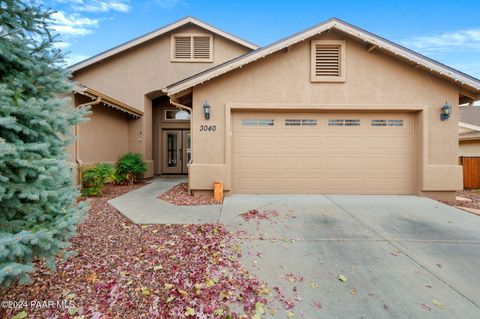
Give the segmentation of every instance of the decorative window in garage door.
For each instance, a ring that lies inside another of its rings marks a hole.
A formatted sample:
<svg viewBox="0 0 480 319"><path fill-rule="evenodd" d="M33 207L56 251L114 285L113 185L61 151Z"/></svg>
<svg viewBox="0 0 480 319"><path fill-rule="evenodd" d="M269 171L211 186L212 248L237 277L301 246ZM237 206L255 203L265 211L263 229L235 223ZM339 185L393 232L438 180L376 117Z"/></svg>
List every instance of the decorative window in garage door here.
<svg viewBox="0 0 480 319"><path fill-rule="evenodd" d="M241 121L241 125L244 126L274 126L274 120L272 119L242 119Z"/></svg>
<svg viewBox="0 0 480 319"><path fill-rule="evenodd" d="M328 126L344 126L349 127L356 126L360 126L360 120L358 119L331 119L329 120L328 121Z"/></svg>
<svg viewBox="0 0 480 319"><path fill-rule="evenodd" d="M317 120L315 119L285 119L285 126L317 126Z"/></svg>
<svg viewBox="0 0 480 319"><path fill-rule="evenodd" d="M372 127L403 127L403 120L401 119L374 119L370 121Z"/></svg>

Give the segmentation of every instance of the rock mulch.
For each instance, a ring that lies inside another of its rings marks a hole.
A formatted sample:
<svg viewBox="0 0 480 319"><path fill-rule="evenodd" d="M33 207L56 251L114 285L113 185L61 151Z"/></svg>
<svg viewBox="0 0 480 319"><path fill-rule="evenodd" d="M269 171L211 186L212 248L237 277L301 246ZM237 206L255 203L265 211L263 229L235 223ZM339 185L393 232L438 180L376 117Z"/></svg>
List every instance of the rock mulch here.
<svg viewBox="0 0 480 319"><path fill-rule="evenodd" d="M221 205L221 203L214 201L213 197L208 195L204 195L194 196L190 194L187 183L180 183L167 191L161 194L158 198L159 198L173 205L180 206L190 206L213 205Z"/></svg>
<svg viewBox="0 0 480 319"><path fill-rule="evenodd" d="M480 190L465 190L456 192L457 200L450 202L443 202L446 204L460 208L474 214L479 215L480 209Z"/></svg>
<svg viewBox="0 0 480 319"><path fill-rule="evenodd" d="M126 186L108 186L103 197L93 199L88 219L79 226L77 235L71 239L71 249L77 253L65 261L58 259L57 272L50 271L40 262L36 262L38 269L32 276L33 283L28 286L15 285L0 291L2 301L27 301L27 306L16 309L0 307L0 318L10 318L21 312L29 318L56 319L102 319L119 318L124 319L155 318L239 318L245 312L247 318L258 316L265 311L266 298L270 291L265 284L261 283L240 264L240 248L237 234L230 233L221 224L185 225L134 225L106 202L110 199L142 186L140 185ZM30 305L31 301L46 302L35 308ZM58 307L57 302L65 302L69 307ZM47 306L49 301L55 302L55 306Z"/></svg>

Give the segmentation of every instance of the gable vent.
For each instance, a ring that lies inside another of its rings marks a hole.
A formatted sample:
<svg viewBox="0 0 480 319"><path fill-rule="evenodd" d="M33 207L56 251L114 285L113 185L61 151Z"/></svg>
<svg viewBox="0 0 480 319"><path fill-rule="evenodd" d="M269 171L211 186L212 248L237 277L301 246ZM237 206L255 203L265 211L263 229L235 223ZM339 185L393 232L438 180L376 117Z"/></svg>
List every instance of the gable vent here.
<svg viewBox="0 0 480 319"><path fill-rule="evenodd" d="M196 59L210 59L211 55L210 37L194 37L193 40L193 58Z"/></svg>
<svg viewBox="0 0 480 319"><path fill-rule="evenodd" d="M341 72L341 66L340 62L341 54L341 45L321 45L317 44L315 47L315 76L319 77L324 76L340 76Z"/></svg>
<svg viewBox="0 0 480 319"><path fill-rule="evenodd" d="M171 37L171 62L213 62L213 36L208 34L193 34L183 33L181 34L173 34Z"/></svg>
<svg viewBox="0 0 480 319"><path fill-rule="evenodd" d="M345 51L346 42L342 40L313 40L311 44L311 82L345 82L345 64L346 62Z"/></svg>
<svg viewBox="0 0 480 319"><path fill-rule="evenodd" d="M176 38L175 36L174 58L177 59L191 59L191 37L177 36Z"/></svg>

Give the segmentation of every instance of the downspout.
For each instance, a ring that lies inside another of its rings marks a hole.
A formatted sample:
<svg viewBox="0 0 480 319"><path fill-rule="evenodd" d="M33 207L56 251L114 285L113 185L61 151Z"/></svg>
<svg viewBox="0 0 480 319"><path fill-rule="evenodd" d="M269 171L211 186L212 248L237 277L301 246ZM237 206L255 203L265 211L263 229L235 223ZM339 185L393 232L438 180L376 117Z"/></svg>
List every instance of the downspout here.
<svg viewBox="0 0 480 319"><path fill-rule="evenodd" d="M77 184L81 184L81 168L83 164L82 160L80 158L80 145L79 141L80 135L80 126L78 123L75 127L75 151L76 155L77 173ZM95 100L90 102L78 105L77 107L81 107L92 106L98 104L102 101L102 97L98 96Z"/></svg>

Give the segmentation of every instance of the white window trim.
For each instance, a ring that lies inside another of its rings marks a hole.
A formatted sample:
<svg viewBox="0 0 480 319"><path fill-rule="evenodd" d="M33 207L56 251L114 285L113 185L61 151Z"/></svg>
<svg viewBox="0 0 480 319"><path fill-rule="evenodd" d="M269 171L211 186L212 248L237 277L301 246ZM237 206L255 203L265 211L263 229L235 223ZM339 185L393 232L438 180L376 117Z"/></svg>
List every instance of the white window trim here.
<svg viewBox="0 0 480 319"><path fill-rule="evenodd" d="M195 33L175 33L171 35L170 54L171 62L179 62L198 63L213 62L213 54L214 56L213 47L213 34ZM206 59L194 59L193 56L194 53L193 40L194 37L210 37L210 58ZM191 47L191 58L187 59L182 58L182 59L175 58L175 37L190 37L191 44L190 49Z"/></svg>
<svg viewBox="0 0 480 319"><path fill-rule="evenodd" d="M346 82L346 40L311 40L311 62L310 60L311 67L311 82ZM315 49L317 44L322 45L340 45L340 76L316 76L315 68L316 60L315 62L316 55L316 51Z"/></svg>

